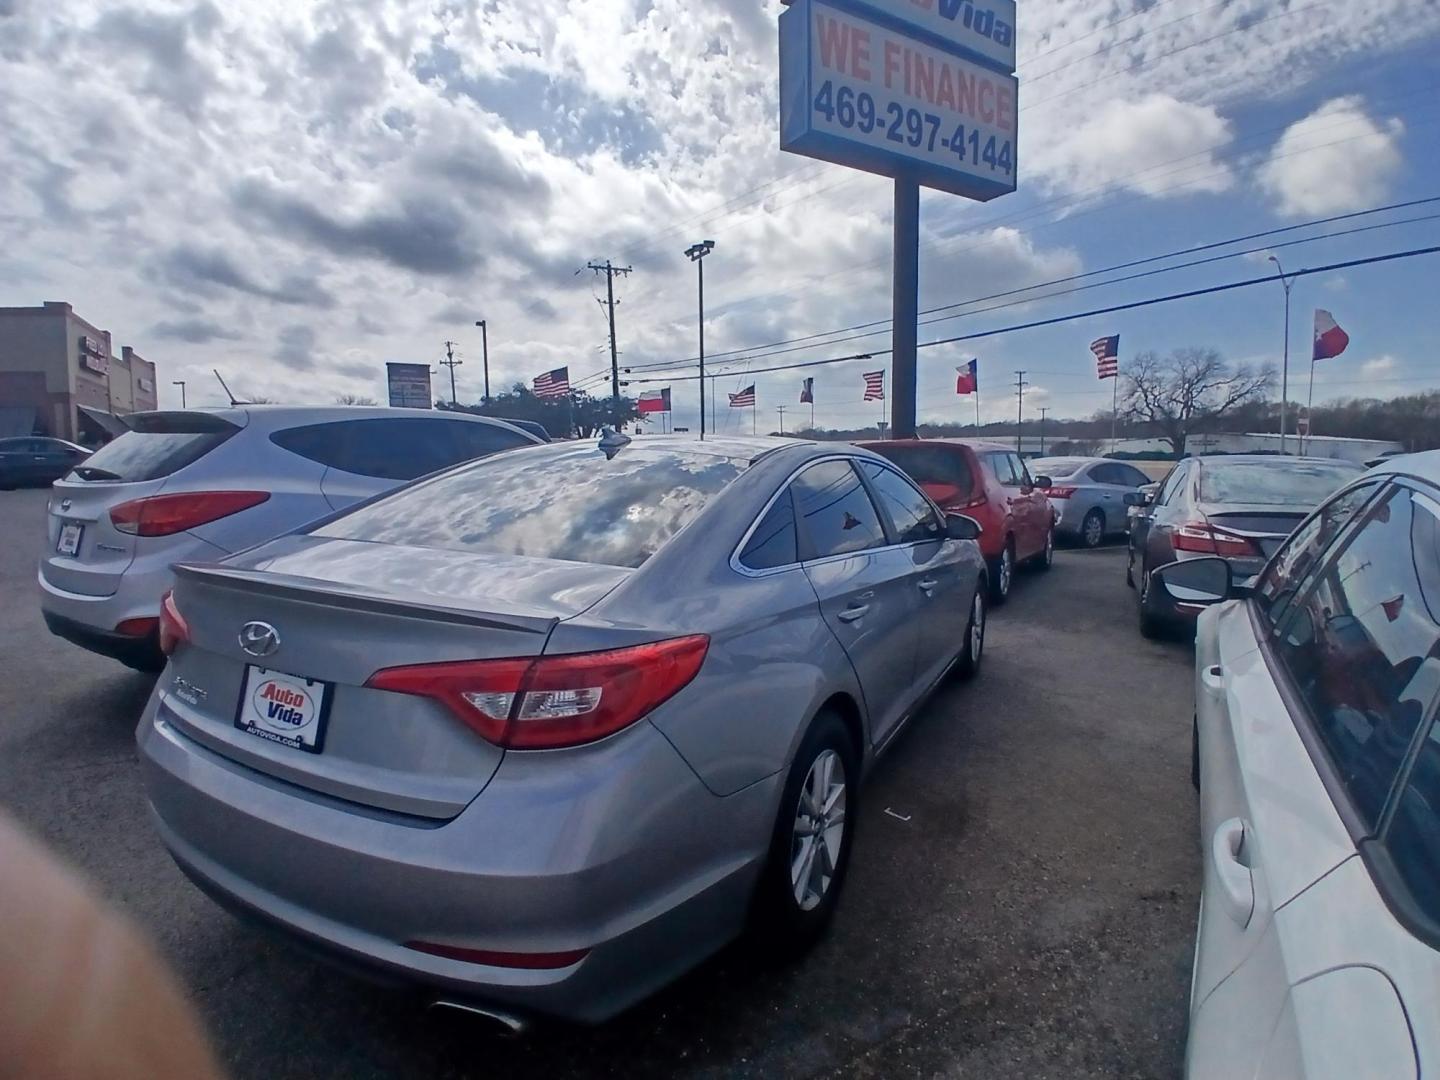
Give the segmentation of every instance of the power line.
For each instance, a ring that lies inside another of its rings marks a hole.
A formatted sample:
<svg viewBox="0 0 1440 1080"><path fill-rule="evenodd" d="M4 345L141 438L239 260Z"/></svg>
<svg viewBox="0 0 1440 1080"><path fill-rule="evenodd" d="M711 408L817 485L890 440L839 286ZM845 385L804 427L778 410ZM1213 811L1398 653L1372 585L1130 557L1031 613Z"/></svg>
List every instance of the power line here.
<svg viewBox="0 0 1440 1080"><path fill-rule="evenodd" d="M1028 293L1036 290L1230 245L1401 209L1440 202L1440 196L1432 196L1329 217L1211 242L1072 275L923 310L922 315L934 314L991 300ZM1008 303L922 321L922 325L1009 308L1099 287L1117 284L1251 254L1259 251L1335 239L1382 228L1434 220L1438 215L1423 215L1255 248L1245 249L1210 258L1192 261L1099 282L1073 289L1061 290ZM717 356L742 356L752 359L785 354L806 348L776 348L874 327L883 328L821 343L828 346L885 333L890 320L883 319L744 349L730 350ZM682 367L694 361L690 360L659 362L653 365L634 365L626 371L663 370Z"/></svg>
<svg viewBox="0 0 1440 1080"><path fill-rule="evenodd" d="M988 330L919 343L919 349L995 336L1107 314L1217 293L1279 280L1278 275L1265 275L1260 277L1180 292ZM1295 271L1285 276L1292 278L1421 256L1440 253L1440 246L1430 246L1333 263ZM890 354L890 349L877 349L869 352L811 361L795 362L750 370L751 375L834 364ZM646 383L694 380L696 375L671 375L630 380L635 383Z"/></svg>

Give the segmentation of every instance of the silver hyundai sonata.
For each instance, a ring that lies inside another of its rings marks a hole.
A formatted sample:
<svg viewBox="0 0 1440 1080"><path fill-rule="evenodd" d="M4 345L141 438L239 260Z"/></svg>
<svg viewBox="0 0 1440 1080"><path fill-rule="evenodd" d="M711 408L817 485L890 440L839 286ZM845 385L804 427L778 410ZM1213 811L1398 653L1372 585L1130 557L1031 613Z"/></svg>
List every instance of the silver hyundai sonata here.
<svg viewBox="0 0 1440 1080"><path fill-rule="evenodd" d="M845 876L859 779L947 672L973 673L984 649L986 595L974 521L943 514L890 463L862 449L771 439L626 439L609 435L599 443L541 445L458 467L215 564L181 566L162 610L163 645L170 658L137 730L148 792L160 834L183 870L218 900L373 973L517 1024L527 1013L598 1022L631 1005L750 927L786 951L811 943L829 918Z"/></svg>

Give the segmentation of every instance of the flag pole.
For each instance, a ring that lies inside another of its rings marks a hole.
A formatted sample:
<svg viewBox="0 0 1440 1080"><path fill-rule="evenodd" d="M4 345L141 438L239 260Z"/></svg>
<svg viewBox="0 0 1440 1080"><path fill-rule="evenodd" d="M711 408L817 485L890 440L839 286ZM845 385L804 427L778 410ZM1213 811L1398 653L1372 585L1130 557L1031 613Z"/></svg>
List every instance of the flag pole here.
<svg viewBox="0 0 1440 1080"><path fill-rule="evenodd" d="M1111 453L1115 453L1117 446L1118 394L1118 362L1117 364L1116 373L1112 378L1112 428Z"/></svg>
<svg viewBox="0 0 1440 1080"><path fill-rule="evenodd" d="M978 365L977 365L974 389L976 416L976 436L979 437L981 424L980 402L980 398L978 386Z"/></svg>
<svg viewBox="0 0 1440 1080"><path fill-rule="evenodd" d="M1306 451L1306 445L1313 436L1313 392L1315 361L1312 347L1312 358L1310 364L1309 388L1307 398L1306 421L1306 432L1300 443L1302 456Z"/></svg>

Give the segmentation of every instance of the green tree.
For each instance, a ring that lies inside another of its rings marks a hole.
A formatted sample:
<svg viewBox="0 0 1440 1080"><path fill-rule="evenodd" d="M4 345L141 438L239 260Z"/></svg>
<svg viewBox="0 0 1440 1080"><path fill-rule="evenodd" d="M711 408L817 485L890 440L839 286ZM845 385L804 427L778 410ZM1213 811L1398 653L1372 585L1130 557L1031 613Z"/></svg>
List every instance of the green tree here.
<svg viewBox="0 0 1440 1080"><path fill-rule="evenodd" d="M635 399L621 396L617 407L610 397L591 397L582 391L572 390L569 400L537 397L525 384L515 383L510 391L492 395L489 401L452 406L449 402L436 402L438 409L460 411L503 419L517 419L541 423L553 438L576 436L584 438L596 434L604 424L614 424L617 428L639 417Z"/></svg>

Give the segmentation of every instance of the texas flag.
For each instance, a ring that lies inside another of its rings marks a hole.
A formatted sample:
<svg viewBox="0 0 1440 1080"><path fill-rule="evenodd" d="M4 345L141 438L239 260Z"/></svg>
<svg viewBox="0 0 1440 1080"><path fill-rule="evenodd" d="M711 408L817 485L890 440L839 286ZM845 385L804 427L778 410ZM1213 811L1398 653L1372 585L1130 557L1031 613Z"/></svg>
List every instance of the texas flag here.
<svg viewBox="0 0 1440 1080"><path fill-rule="evenodd" d="M1338 325L1330 311L1316 308L1314 316L1314 332L1312 361L1336 357L1344 352L1350 340L1348 334Z"/></svg>
<svg viewBox="0 0 1440 1080"><path fill-rule="evenodd" d="M959 395L967 395L978 391L978 360L973 358L965 365L957 368L958 373L955 392Z"/></svg>

